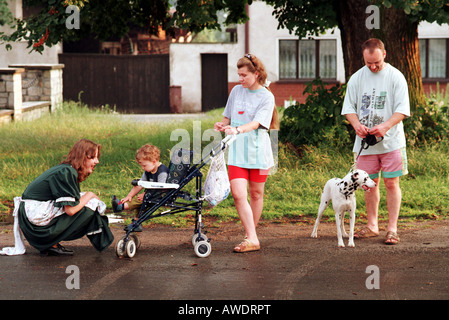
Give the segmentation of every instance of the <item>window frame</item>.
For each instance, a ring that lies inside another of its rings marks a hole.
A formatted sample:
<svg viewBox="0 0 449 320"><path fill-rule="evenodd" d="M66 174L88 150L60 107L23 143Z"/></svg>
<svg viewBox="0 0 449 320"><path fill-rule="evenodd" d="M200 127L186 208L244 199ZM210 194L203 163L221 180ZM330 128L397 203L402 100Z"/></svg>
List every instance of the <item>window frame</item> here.
<svg viewBox="0 0 449 320"><path fill-rule="evenodd" d="M309 82L315 79L320 78L325 81L330 83L334 82L338 82L338 51L337 47L338 43L337 39L332 38L330 39L287 39L278 39L278 53L279 59L278 63L279 77L279 81L286 82ZM299 49L300 41L307 41L314 40L315 50L315 77L311 78L303 78L299 77L300 73L300 62L299 58L300 51ZM296 41L296 78L283 78L281 75L281 67L280 50L282 41ZM332 78L322 78L320 75L320 41L333 41L335 45L335 62L336 66L335 71L335 76Z"/></svg>
<svg viewBox="0 0 449 320"><path fill-rule="evenodd" d="M420 38L417 40L421 41L425 41L425 72L424 76L421 72L423 82L449 82L449 38ZM446 65L445 76L444 78L438 77L429 77L429 50L430 52L429 44L429 40L433 40L436 39L442 39L446 40ZM422 66L421 64L421 68L422 70Z"/></svg>

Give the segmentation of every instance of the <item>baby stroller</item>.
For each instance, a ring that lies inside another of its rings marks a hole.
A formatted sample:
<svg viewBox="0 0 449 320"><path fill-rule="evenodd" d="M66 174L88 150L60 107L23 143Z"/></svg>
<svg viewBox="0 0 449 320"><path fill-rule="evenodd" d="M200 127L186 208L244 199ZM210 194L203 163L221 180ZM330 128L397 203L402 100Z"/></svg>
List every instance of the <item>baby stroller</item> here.
<svg viewBox="0 0 449 320"><path fill-rule="evenodd" d="M211 251L210 239L203 233L202 212L202 207L204 199L202 192L202 174L199 170L215 157L225 150L227 146L235 140L235 136L226 136L220 143L211 150L210 155L206 156L197 164L193 164L193 151L185 149L179 149L174 151L169 166L169 173L166 183L159 183L136 180L130 182L134 185L142 186L145 190L143 201L137 220L132 221L132 223L125 228L126 234L116 243L116 255L120 258L126 257L133 258L141 243L135 231L145 221L158 217L191 210L195 212L195 218L194 233L192 237L192 242L195 254L199 257L208 257ZM196 194L193 196L182 190L194 178L196 182ZM169 209L158 213L155 212L163 206Z"/></svg>

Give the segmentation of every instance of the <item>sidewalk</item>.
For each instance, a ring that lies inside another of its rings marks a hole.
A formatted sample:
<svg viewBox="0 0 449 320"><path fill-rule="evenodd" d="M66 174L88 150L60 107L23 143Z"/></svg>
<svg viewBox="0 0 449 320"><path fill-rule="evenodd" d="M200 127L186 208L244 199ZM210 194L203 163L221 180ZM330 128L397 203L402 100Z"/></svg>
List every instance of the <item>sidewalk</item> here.
<svg viewBox="0 0 449 320"><path fill-rule="evenodd" d="M188 113L176 114L120 114L117 116L124 119L123 120L138 122L163 122L176 120L181 121L190 119L193 120L200 120L208 117L206 113Z"/></svg>

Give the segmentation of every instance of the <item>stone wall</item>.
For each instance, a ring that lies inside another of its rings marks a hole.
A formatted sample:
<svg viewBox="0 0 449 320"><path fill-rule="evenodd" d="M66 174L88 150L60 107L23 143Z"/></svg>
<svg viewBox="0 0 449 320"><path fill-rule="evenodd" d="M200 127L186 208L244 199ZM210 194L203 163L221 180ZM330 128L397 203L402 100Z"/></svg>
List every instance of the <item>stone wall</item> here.
<svg viewBox="0 0 449 320"><path fill-rule="evenodd" d="M34 64L22 65L17 64L9 66L12 68L22 68L26 70L22 75L22 93L24 102L33 101L51 101L51 111L55 110L63 100L63 82L62 74L64 66L63 64Z"/></svg>
<svg viewBox="0 0 449 320"><path fill-rule="evenodd" d="M26 65L10 65L9 68L0 68L0 123L9 122L13 120L33 120L45 113L53 111L61 105L63 100L63 82L62 74L64 65L60 64L30 64Z"/></svg>

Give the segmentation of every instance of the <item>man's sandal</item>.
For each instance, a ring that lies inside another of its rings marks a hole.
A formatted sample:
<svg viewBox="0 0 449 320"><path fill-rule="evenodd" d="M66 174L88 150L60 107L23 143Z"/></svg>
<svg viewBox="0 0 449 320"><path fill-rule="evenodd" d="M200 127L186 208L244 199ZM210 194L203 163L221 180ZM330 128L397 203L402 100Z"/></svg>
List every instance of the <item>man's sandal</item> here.
<svg viewBox="0 0 449 320"><path fill-rule="evenodd" d="M400 239L397 233L392 231L388 231L386 237L385 244L389 245L393 245L397 244L400 240Z"/></svg>
<svg viewBox="0 0 449 320"><path fill-rule="evenodd" d="M234 252L242 253L245 252L257 251L260 250L260 245L254 245L250 240L246 239L244 239L241 243L234 248Z"/></svg>
<svg viewBox="0 0 449 320"><path fill-rule="evenodd" d="M380 234L373 231L369 228L365 226L365 227L358 231L354 234L354 238L357 239L368 238L380 236L378 235Z"/></svg>

